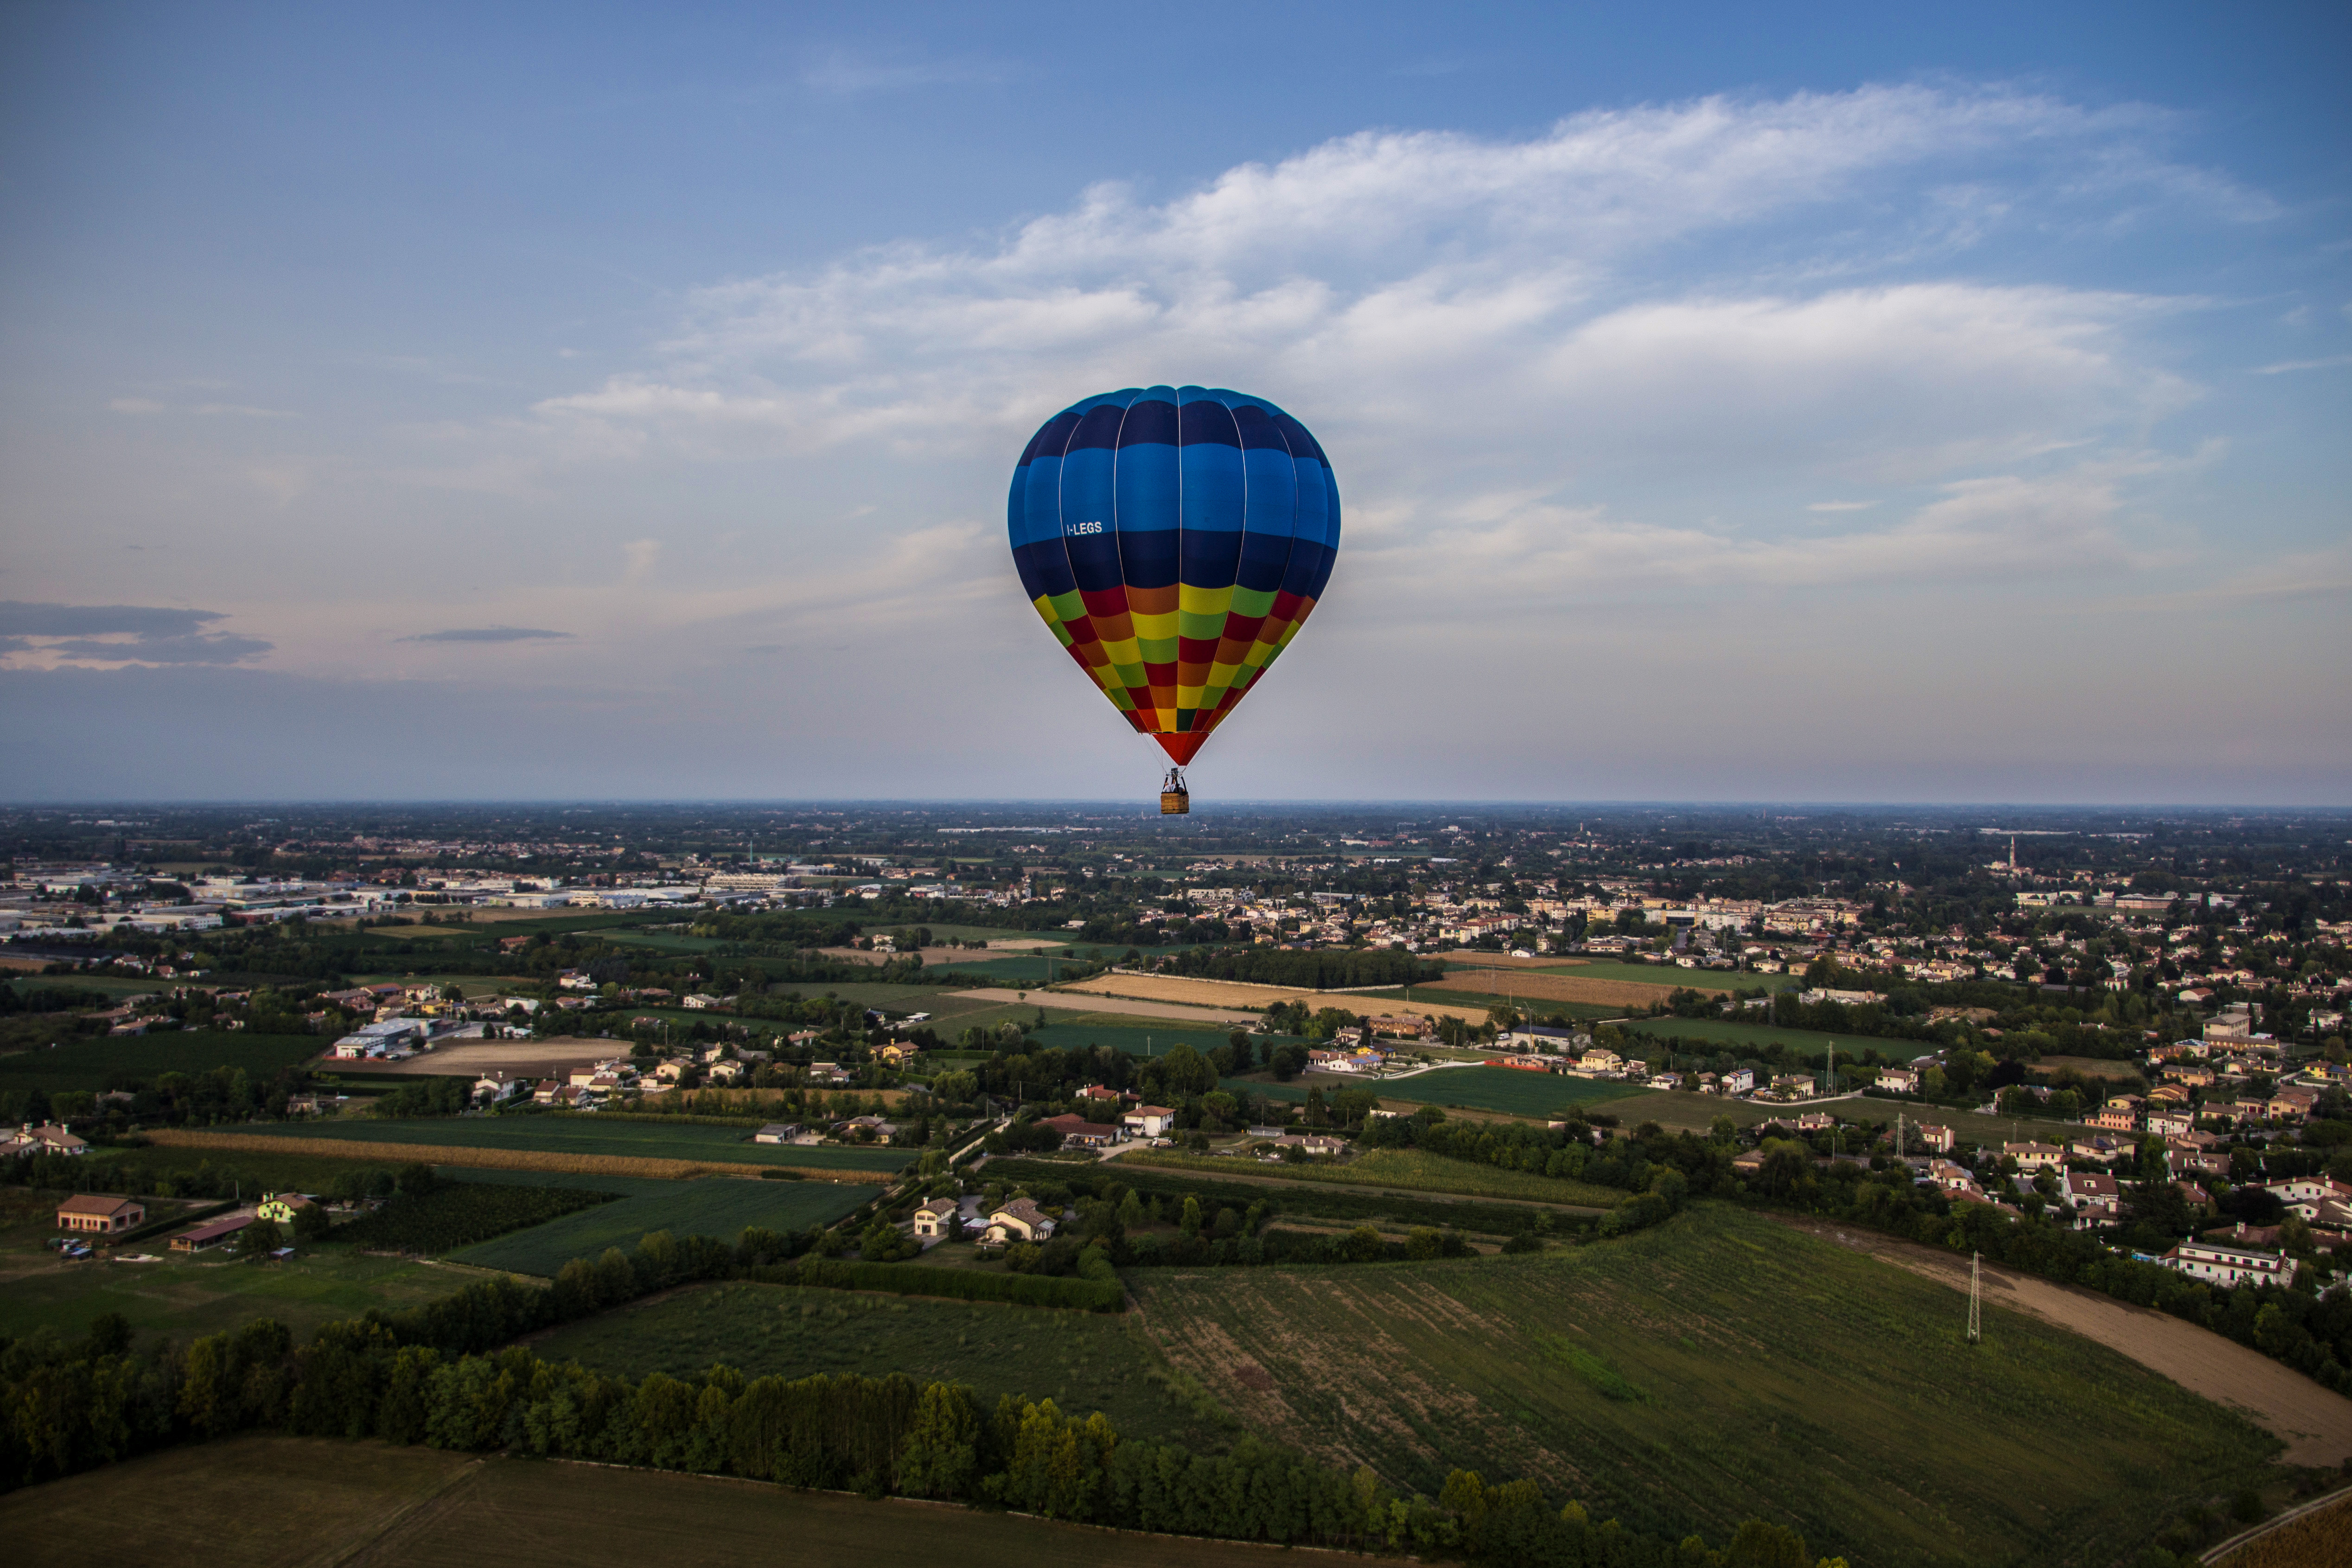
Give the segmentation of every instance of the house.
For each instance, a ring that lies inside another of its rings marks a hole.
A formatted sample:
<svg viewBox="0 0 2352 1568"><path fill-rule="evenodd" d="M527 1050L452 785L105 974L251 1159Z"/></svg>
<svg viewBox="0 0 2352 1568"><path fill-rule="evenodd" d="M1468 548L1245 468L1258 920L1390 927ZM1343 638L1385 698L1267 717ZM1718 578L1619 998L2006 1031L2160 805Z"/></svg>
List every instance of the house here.
<svg viewBox="0 0 2352 1568"><path fill-rule="evenodd" d="M1925 1148L1937 1154L1948 1154L1954 1146L1955 1135L1952 1128L1939 1124L1920 1124L1915 1130Z"/></svg>
<svg viewBox="0 0 2352 1568"><path fill-rule="evenodd" d="M2323 1174L2265 1184L2263 1189L2281 1200L2287 1209L2307 1221L2318 1218L2323 1205L2342 1205L2352 1203L2352 1184Z"/></svg>
<svg viewBox="0 0 2352 1568"><path fill-rule="evenodd" d="M1338 1138L1321 1134L1304 1135L1279 1133L1269 1142L1284 1149L1297 1147L1307 1155L1317 1157L1332 1157L1342 1153L1346 1148L1345 1141Z"/></svg>
<svg viewBox="0 0 2352 1568"><path fill-rule="evenodd" d="M204 1224L173 1237L169 1243L169 1249L175 1252L192 1253L205 1250L233 1237L253 1223L256 1216L250 1213L236 1213Z"/></svg>
<svg viewBox="0 0 2352 1568"><path fill-rule="evenodd" d="M2146 1119L2146 1131L2170 1138L2181 1136L2193 1130L2194 1114L2185 1110L2152 1109Z"/></svg>
<svg viewBox="0 0 2352 1568"><path fill-rule="evenodd" d="M1123 1141L1123 1131L1115 1124L1092 1122L1081 1116L1072 1113L1046 1119L1040 1124L1053 1128L1062 1134L1064 1146L1080 1148L1103 1147Z"/></svg>
<svg viewBox="0 0 2352 1568"><path fill-rule="evenodd" d="M683 997L683 1006L690 1010L709 1010L724 1006L721 998L709 994L692 993Z"/></svg>
<svg viewBox="0 0 2352 1568"><path fill-rule="evenodd" d="M1433 1026L1428 1018L1410 1016L1376 1015L1368 1017L1367 1022L1373 1035L1414 1039L1425 1037L1433 1033Z"/></svg>
<svg viewBox="0 0 2352 1568"><path fill-rule="evenodd" d="M1918 1070L1906 1067L1895 1068L1882 1068L1878 1074L1875 1087L1883 1091L1903 1094L1916 1094L1919 1090L1923 1077Z"/></svg>
<svg viewBox="0 0 2352 1568"><path fill-rule="evenodd" d="M1946 1159L1938 1158L1930 1161L1928 1178L1946 1192L1957 1193L1978 1188L1978 1184L1972 1173L1963 1166Z"/></svg>
<svg viewBox="0 0 2352 1568"><path fill-rule="evenodd" d="M870 1142L885 1144L891 1143L902 1130L898 1125L876 1115L866 1114L836 1123L833 1130L835 1136L847 1141Z"/></svg>
<svg viewBox="0 0 2352 1568"><path fill-rule="evenodd" d="M2002 1142L2003 1158L2015 1159L2021 1171L2055 1170L2063 1165L2066 1150L2057 1145L2029 1141L2022 1142Z"/></svg>
<svg viewBox="0 0 2352 1568"><path fill-rule="evenodd" d="M852 1075L835 1062L820 1061L811 1063L803 1073L804 1082L810 1086L825 1087L839 1087L850 1083Z"/></svg>
<svg viewBox="0 0 2352 1568"><path fill-rule="evenodd" d="M928 1201L916 1210L912 1223L914 1236L925 1238L953 1239L957 1230L958 1201L952 1197L937 1197Z"/></svg>
<svg viewBox="0 0 2352 1568"><path fill-rule="evenodd" d="M999 1208L989 1215L984 1236L990 1244L1000 1245L1014 1241L1038 1242L1051 1237L1055 1230L1055 1221L1045 1214L1033 1200L1024 1197L1015 1199Z"/></svg>
<svg viewBox="0 0 2352 1568"><path fill-rule="evenodd" d="M2140 1103L2137 1097L2120 1096L2109 1100L2100 1109L2086 1119L2086 1124L2111 1131L2132 1131L2138 1126L2140 1116Z"/></svg>
<svg viewBox="0 0 2352 1568"><path fill-rule="evenodd" d="M1506 1033L1499 1043L1507 1049L1576 1057L1589 1046L1590 1037L1566 1028L1540 1026L1524 1026Z"/></svg>
<svg viewBox="0 0 2352 1568"><path fill-rule="evenodd" d="M501 1073L486 1074L476 1080L473 1090L476 1100L487 1098L495 1104L525 1094L530 1087L529 1080Z"/></svg>
<svg viewBox="0 0 2352 1568"><path fill-rule="evenodd" d="M289 1192L268 1194L259 1205L257 1212L259 1218L281 1225L293 1225L300 1213L315 1206L313 1198L299 1193Z"/></svg>
<svg viewBox="0 0 2352 1568"><path fill-rule="evenodd" d="M1175 1111L1170 1108L1148 1105L1141 1105L1121 1116L1122 1126L1132 1135L1147 1138L1155 1138L1164 1135L1173 1125Z"/></svg>
<svg viewBox="0 0 2352 1568"><path fill-rule="evenodd" d="M588 973L577 970L568 970L561 973L558 981L559 988L569 991L594 991L598 984Z"/></svg>
<svg viewBox="0 0 2352 1568"><path fill-rule="evenodd" d="M132 1229L145 1221L144 1206L131 1199L92 1194L69 1197L57 1209L57 1224L62 1230L110 1234Z"/></svg>
<svg viewBox="0 0 2352 1568"><path fill-rule="evenodd" d="M86 1141L71 1133L63 1124L47 1123L37 1125L26 1123L0 1144L0 1157L37 1153L75 1156L87 1153L89 1146Z"/></svg>
<svg viewBox="0 0 2352 1568"><path fill-rule="evenodd" d="M743 1077L747 1070L745 1064L738 1060L722 1060L713 1063L708 1068L706 1076L709 1081L715 1084L731 1084Z"/></svg>
<svg viewBox="0 0 2352 1568"><path fill-rule="evenodd" d="M2129 1152L2124 1144L2110 1137L2093 1134L2071 1139L2066 1149L2070 1159L2107 1165Z"/></svg>
<svg viewBox="0 0 2352 1568"><path fill-rule="evenodd" d="M1621 1072L1624 1067L1624 1060L1618 1053L1604 1047L1595 1047L1582 1053L1577 1065L1582 1072L1599 1074Z"/></svg>
<svg viewBox="0 0 2352 1568"><path fill-rule="evenodd" d="M2232 1288L2242 1283L2284 1285L2292 1284L2298 1265L2285 1255L2202 1242L2183 1241L2157 1260L2163 1265L2198 1279Z"/></svg>
<svg viewBox="0 0 2352 1568"><path fill-rule="evenodd" d="M2060 1202L2074 1210L2076 1229L2085 1228L2094 1224L2113 1223L2119 1220L2122 1202L2120 1185L2114 1177L2103 1174L2068 1172L2060 1178Z"/></svg>
<svg viewBox="0 0 2352 1568"><path fill-rule="evenodd" d="M1719 1083L1720 1092L1726 1095L1740 1095L1752 1092L1755 1087L1754 1071L1747 1068L1738 1068L1723 1074Z"/></svg>
<svg viewBox="0 0 2352 1568"><path fill-rule="evenodd" d="M802 1124L780 1122L762 1125L754 1135L754 1143L770 1144L792 1143L803 1134Z"/></svg>

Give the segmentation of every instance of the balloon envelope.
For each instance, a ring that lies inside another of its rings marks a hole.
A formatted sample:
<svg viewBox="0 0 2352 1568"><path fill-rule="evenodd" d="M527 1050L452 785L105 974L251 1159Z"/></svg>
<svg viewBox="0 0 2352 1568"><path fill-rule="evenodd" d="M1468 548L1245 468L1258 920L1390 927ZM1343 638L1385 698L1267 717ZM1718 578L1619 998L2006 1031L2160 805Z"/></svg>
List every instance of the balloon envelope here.
<svg viewBox="0 0 2352 1568"><path fill-rule="evenodd" d="M1176 763L1184 764L1292 640L1317 604L1331 572L1339 535L1339 500L1328 458L1306 428L1272 403L1228 390L1160 385L1087 398L1050 418L1028 443L1013 479L1008 507L1012 550L1024 591L1047 626L1137 731L1154 736Z"/></svg>

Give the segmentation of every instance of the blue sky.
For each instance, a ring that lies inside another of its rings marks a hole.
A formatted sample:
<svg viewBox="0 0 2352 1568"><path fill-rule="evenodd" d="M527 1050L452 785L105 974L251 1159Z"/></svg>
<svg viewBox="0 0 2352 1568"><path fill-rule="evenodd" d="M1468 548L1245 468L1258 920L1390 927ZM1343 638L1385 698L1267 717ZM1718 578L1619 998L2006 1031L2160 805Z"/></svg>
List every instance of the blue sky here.
<svg viewBox="0 0 2352 1568"><path fill-rule="evenodd" d="M1087 7L902 7L876 26L824 7L17 6L0 17L1 714L20 737L0 793L31 797L1141 795L1158 766L1023 605L1003 540L1003 484L1031 428L1080 395L1157 381L1234 385L1290 407L1333 454L1347 515L1340 561L1317 619L1195 765L1197 790L1236 797L2350 801L2352 190L2340 7L1988 6L1935 20L1896 7L1206 6L1151 23Z"/></svg>

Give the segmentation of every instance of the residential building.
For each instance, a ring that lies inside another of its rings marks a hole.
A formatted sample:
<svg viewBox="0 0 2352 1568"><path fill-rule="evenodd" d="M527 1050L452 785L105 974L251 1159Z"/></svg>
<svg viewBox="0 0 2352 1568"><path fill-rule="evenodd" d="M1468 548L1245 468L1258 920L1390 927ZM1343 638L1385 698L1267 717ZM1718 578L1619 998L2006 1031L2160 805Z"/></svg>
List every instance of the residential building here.
<svg viewBox="0 0 2352 1568"><path fill-rule="evenodd" d="M797 1123L778 1122L766 1124L761 1127L754 1135L754 1142L763 1144L782 1144L793 1142L803 1135L803 1126Z"/></svg>
<svg viewBox="0 0 2352 1568"><path fill-rule="evenodd" d="M1082 1148L1103 1147L1124 1141L1123 1130L1116 1124L1092 1122L1079 1115L1069 1113L1044 1120L1043 1125L1053 1127L1061 1133L1065 1146Z"/></svg>
<svg viewBox="0 0 2352 1568"><path fill-rule="evenodd" d="M1170 1108L1149 1105L1140 1105L1122 1117L1122 1125L1133 1135L1147 1138L1156 1138L1164 1135L1173 1125L1175 1111Z"/></svg>
<svg viewBox="0 0 2352 1568"><path fill-rule="evenodd" d="M97 1194L70 1196L57 1209L57 1224L63 1230L89 1233L113 1234L131 1229L143 1223L146 1212L142 1205L132 1199Z"/></svg>
<svg viewBox="0 0 2352 1568"><path fill-rule="evenodd" d="M1937 1154L1949 1154L1955 1143L1955 1134L1950 1127L1940 1124L1920 1124L1914 1130L1926 1148Z"/></svg>
<svg viewBox="0 0 2352 1568"><path fill-rule="evenodd" d="M919 1238L953 1239L956 1233L959 1205L955 1198L944 1196L929 1200L916 1210L912 1221L913 1234Z"/></svg>
<svg viewBox="0 0 2352 1568"><path fill-rule="evenodd" d="M1056 1223L1045 1215L1033 1200L1024 1197L1016 1199L1002 1206L989 1215L984 1234L985 1239L992 1244L1001 1245L1015 1241L1037 1242L1051 1238Z"/></svg>
<svg viewBox="0 0 2352 1568"><path fill-rule="evenodd" d="M1876 1087L1884 1091L1905 1094L1915 1094L1919 1091L1922 1077L1918 1070L1911 1068L1882 1068L1877 1075Z"/></svg>
<svg viewBox="0 0 2352 1568"><path fill-rule="evenodd" d="M257 1217L278 1224L289 1226L295 1223L300 1213L314 1207L314 1199L299 1193L288 1192L268 1194L257 1207Z"/></svg>
<svg viewBox="0 0 2352 1568"><path fill-rule="evenodd" d="M2165 1266L2200 1279L2232 1288L2243 1283L2285 1285L2292 1284L2297 1266L2294 1259L2282 1254L2201 1242L2183 1241L2158 1260Z"/></svg>
<svg viewBox="0 0 2352 1568"><path fill-rule="evenodd" d="M2066 1151L2061 1146L2032 1141L2021 1142L2002 1142L2002 1153L2005 1158L2014 1159L2021 1171L2031 1172L2045 1169L2057 1169L2063 1165Z"/></svg>
<svg viewBox="0 0 2352 1568"><path fill-rule="evenodd" d="M2067 1172L2060 1177L2060 1202L2074 1211L2075 1228L2087 1228L2090 1225L2114 1223L2121 1219L2121 1187L2115 1178L2105 1174Z"/></svg>
<svg viewBox="0 0 2352 1568"><path fill-rule="evenodd" d="M0 1142L0 1157L38 1153L76 1156L87 1153L89 1146L86 1141L69 1131L65 1125L54 1123L26 1124Z"/></svg>

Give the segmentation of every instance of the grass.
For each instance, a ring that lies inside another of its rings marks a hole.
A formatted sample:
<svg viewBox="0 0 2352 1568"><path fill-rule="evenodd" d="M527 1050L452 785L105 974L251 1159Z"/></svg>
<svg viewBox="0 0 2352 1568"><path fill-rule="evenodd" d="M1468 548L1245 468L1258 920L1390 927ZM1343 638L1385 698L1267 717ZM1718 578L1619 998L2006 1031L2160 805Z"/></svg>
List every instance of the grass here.
<svg viewBox="0 0 2352 1568"><path fill-rule="evenodd" d="M0 1085L21 1088L37 1085L47 1091L104 1089L111 1084L151 1079L169 1070L196 1075L218 1067L240 1068L257 1080L266 1080L281 1069L316 1058L328 1045L322 1037L306 1035L282 1036L204 1030L135 1036L90 1037L0 1058Z"/></svg>
<svg viewBox="0 0 2352 1568"><path fill-rule="evenodd" d="M709 1477L471 1456L324 1439L249 1436L182 1447L0 1498L0 1524L23 1568L65 1568L92 1560L92 1521L102 1521L105 1558L126 1568L178 1568L194 1559L212 1568L291 1568L317 1563L396 1563L418 1568L635 1568L663 1562L699 1568L770 1568L781 1556L813 1563L855 1563L868 1568L1097 1568L1109 1558L1128 1568L1265 1568L1269 1554L1259 1546L1097 1531L1010 1514L863 1500ZM192 1518L192 1499L234 1500Z"/></svg>
<svg viewBox="0 0 2352 1568"><path fill-rule="evenodd" d="M1482 1109L1528 1117L1555 1117L1573 1107L1605 1104L1646 1092L1642 1087L1617 1080L1591 1079L1517 1068L1476 1067L1448 1068L1399 1080L1379 1081L1372 1085L1385 1100Z"/></svg>
<svg viewBox="0 0 2352 1568"><path fill-rule="evenodd" d="M354 1161L347 1157L255 1147L232 1149L158 1145L142 1149L100 1148L84 1157L95 1167L116 1168L136 1173L151 1189L157 1184L212 1175L238 1183L245 1195L280 1190L319 1192L345 1172L374 1168L394 1172L401 1162Z"/></svg>
<svg viewBox="0 0 2352 1568"><path fill-rule="evenodd" d="M1185 1043L1202 1054L1225 1043L1237 1026L1212 1026L1169 1020L1156 1026L1131 1020L1108 1025L1080 1022L1055 1022L1029 1033L1031 1040L1062 1050L1079 1049L1099 1045L1133 1056L1165 1055L1178 1043Z"/></svg>
<svg viewBox="0 0 2352 1568"><path fill-rule="evenodd" d="M1331 1184L1341 1186L1370 1186L1528 1201L1584 1207L1614 1208L1627 1194L1615 1189L1438 1156L1413 1150L1376 1150L1342 1163L1318 1163L1262 1166L1255 1162L1157 1150L1138 1150L1121 1156L1118 1164L1191 1172L1207 1175L1246 1176L1262 1171L1287 1182Z"/></svg>
<svg viewBox="0 0 2352 1568"><path fill-rule="evenodd" d="M89 994L95 992L117 998L132 995L159 995L167 993L176 982L166 980L147 980L96 975L44 976L19 973L1 978L21 996L28 998L41 991Z"/></svg>
<svg viewBox="0 0 2352 1568"><path fill-rule="evenodd" d="M1597 1004L1457 990L1421 987L1419 995L1409 1000L1402 990L1350 994L1362 999L1359 1010L1374 1011L1371 1003L1398 1003L1398 1010L1409 1013L1424 1005L1475 1009L1508 1006L1528 1016L1559 1015L1582 1022L1624 1016L1625 1008Z"/></svg>
<svg viewBox="0 0 2352 1568"><path fill-rule="evenodd" d="M341 1123L240 1130L252 1135L399 1144L760 1165L861 1173L895 1173L913 1158L905 1152L754 1143L751 1128L597 1119L593 1116L520 1116L383 1120L366 1118Z"/></svg>
<svg viewBox="0 0 2352 1568"><path fill-rule="evenodd" d="M1738 1211L1711 1205L1623 1240L1526 1258L1319 1269L1139 1270L1130 1279L1155 1338L1240 1416L1331 1463L1369 1463L1393 1482L1434 1492L1451 1468L1538 1479L1555 1503L1574 1497L1598 1517L1677 1538L1695 1528L1719 1546L1748 1515L1792 1525L1816 1554L1842 1553L1858 1568L1899 1564L2105 1563L2127 1560L2181 1499L2222 1493L2259 1477L2279 1443L2244 1420L2086 1339L1991 1306L1982 1345L1965 1342L1963 1303L1943 1286Z"/></svg>
<svg viewBox="0 0 2352 1568"><path fill-rule="evenodd" d="M617 1194L625 1197L664 1194L673 1189L673 1181L593 1173L467 1166L435 1166L436 1174L449 1181L478 1184L546 1188L557 1187Z"/></svg>
<svg viewBox="0 0 2352 1568"><path fill-rule="evenodd" d="M1103 1411L1121 1436L1162 1438L1214 1448L1222 1430L1168 1395L1160 1358L1143 1337L1119 1318L986 1303L886 1298L824 1289L738 1283L696 1288L639 1308L625 1308L555 1331L535 1347L544 1359L571 1360L637 1378L654 1370L684 1376L720 1361L752 1376L852 1373L877 1377L903 1372L919 1381L969 1384L992 1408L999 1394L1053 1399L1066 1412Z"/></svg>
<svg viewBox="0 0 2352 1568"><path fill-rule="evenodd" d="M245 1262L210 1254L189 1259L165 1255L163 1237L132 1247L165 1259L155 1263L58 1262L39 1247L12 1237L0 1255L0 1335L21 1336L45 1325L68 1337L79 1337L101 1312L119 1312L142 1332L159 1332L181 1341L237 1327L259 1316L278 1319L301 1340L323 1323L361 1315L372 1307L394 1310L446 1296L467 1281L448 1271L395 1258L365 1257L340 1247L306 1249L284 1262Z"/></svg>
<svg viewBox="0 0 2352 1568"><path fill-rule="evenodd" d="M674 1236L700 1235L733 1241L747 1226L788 1232L838 1220L877 1194L878 1187L707 1178L668 1184L666 1191L640 1194L584 1210L451 1254L456 1262L551 1278L573 1258L595 1258L611 1246L628 1250L648 1232L667 1231Z"/></svg>
<svg viewBox="0 0 2352 1568"><path fill-rule="evenodd" d="M615 1198L617 1194L569 1185L524 1186L511 1184L453 1182L425 1194L398 1195L380 1209L336 1227L331 1239L364 1249L439 1254L542 1224Z"/></svg>

